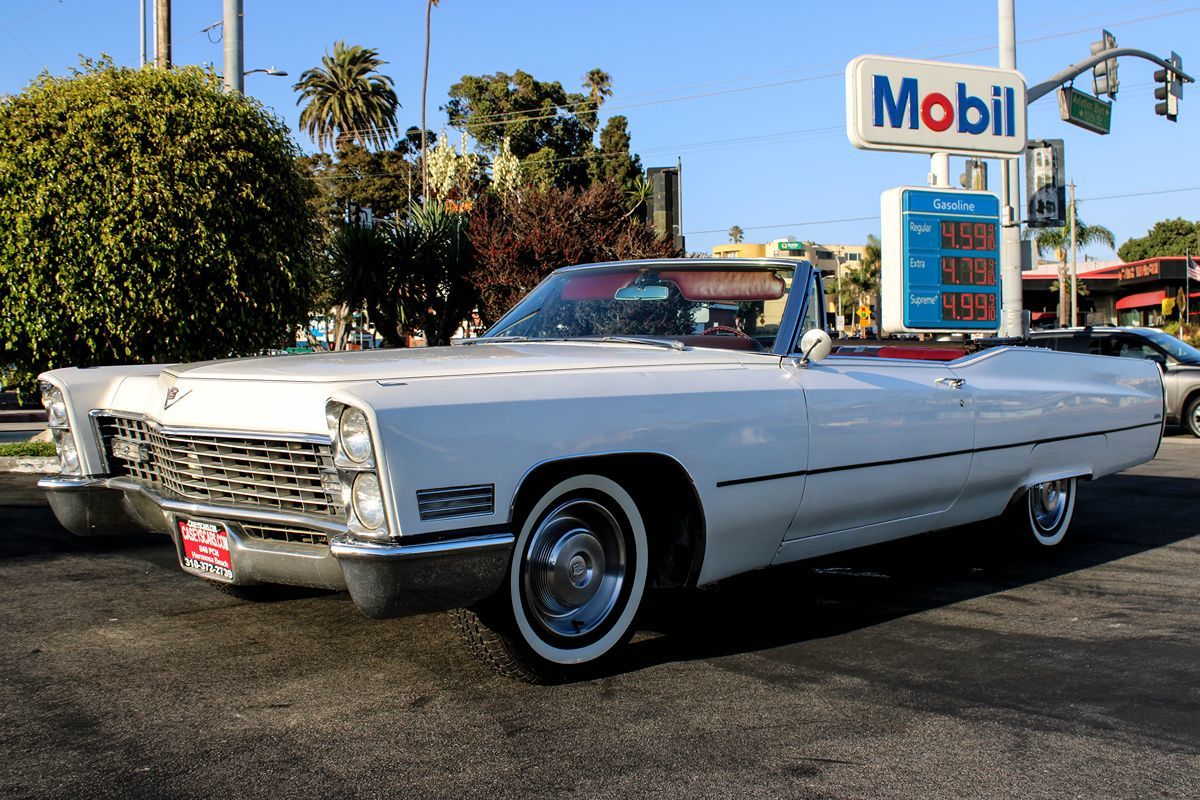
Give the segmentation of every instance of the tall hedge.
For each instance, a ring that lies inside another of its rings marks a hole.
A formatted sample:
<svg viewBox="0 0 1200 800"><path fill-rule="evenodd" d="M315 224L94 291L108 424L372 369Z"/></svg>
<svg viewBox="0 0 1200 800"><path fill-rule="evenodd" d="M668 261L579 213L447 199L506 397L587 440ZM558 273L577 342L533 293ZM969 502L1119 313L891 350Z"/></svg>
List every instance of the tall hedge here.
<svg viewBox="0 0 1200 800"><path fill-rule="evenodd" d="M223 93L215 76L198 68L137 70L87 62L69 77L40 76L18 95L0 99L0 365L27 374L58 366L203 359L255 352L285 341L309 313L314 289L319 226L307 201L314 188L297 166L297 151L283 123L250 98Z"/></svg>

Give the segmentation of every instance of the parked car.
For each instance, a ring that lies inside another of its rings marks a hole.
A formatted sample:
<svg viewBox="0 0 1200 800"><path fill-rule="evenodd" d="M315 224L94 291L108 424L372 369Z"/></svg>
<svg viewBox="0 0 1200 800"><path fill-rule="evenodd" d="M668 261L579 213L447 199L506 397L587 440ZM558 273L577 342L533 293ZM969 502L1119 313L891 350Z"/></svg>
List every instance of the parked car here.
<svg viewBox="0 0 1200 800"><path fill-rule="evenodd" d="M556 678L607 656L631 636L646 587L693 587L757 569L1008 514L1012 528L1037 546L1055 546L1065 537L1077 502L1076 485L1152 459L1159 445L1163 420L1163 384L1156 364L1018 347L924 361L904 346L887 353L830 357L820 273L804 261L683 259L575 266L556 271L479 338L440 348L325 353L186 364L55 370L43 375L45 400L62 457L62 474L42 481L59 521L78 535L117 533L139 526L171 536L183 571L236 591L265 582L345 589L365 614L381 618L450 608L471 651L503 674L529 680Z"/></svg>
<svg viewBox="0 0 1200 800"><path fill-rule="evenodd" d="M1200 437L1200 351L1177 338L1157 329L1133 327L1089 327L1089 328L1055 329L1031 332L1030 337L1031 344L1049 347L1060 352L1086 353L1154 361L1163 369L1166 394L1166 416L1168 424L1182 426L1194 436Z"/></svg>

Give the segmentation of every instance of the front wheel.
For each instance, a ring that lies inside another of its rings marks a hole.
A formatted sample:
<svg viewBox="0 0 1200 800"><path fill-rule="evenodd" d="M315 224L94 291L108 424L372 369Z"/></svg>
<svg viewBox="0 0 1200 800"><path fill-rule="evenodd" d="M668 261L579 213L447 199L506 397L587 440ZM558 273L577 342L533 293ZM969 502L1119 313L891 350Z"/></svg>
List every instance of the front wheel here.
<svg viewBox="0 0 1200 800"><path fill-rule="evenodd" d="M1063 541L1072 519L1075 506L1077 478L1072 477L1037 484L1026 491L1011 509L1006 522L1018 528L1018 533L1024 541L1037 547L1050 547L1058 545Z"/></svg>
<svg viewBox="0 0 1200 800"><path fill-rule="evenodd" d="M1183 421L1184 427L1194 436L1200 438L1200 394L1189 402L1184 412Z"/></svg>
<svg viewBox="0 0 1200 800"><path fill-rule="evenodd" d="M506 587L479 607L453 611L456 624L470 652L501 674L531 682L543 682L565 678L611 653L630 637L645 588L647 569L647 543L644 523L635 502L617 482L599 475L579 475L560 482L544 493L528 514L515 544Z"/></svg>

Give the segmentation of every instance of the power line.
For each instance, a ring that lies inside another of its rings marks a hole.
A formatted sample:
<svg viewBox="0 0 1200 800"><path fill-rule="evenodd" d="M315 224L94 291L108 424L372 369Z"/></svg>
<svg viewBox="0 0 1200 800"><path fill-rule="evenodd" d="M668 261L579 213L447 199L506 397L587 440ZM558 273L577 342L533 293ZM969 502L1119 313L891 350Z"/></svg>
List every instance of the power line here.
<svg viewBox="0 0 1200 800"><path fill-rule="evenodd" d="M0 29L6 29L16 24L36 16L58 5L62 4L64 0L54 0L54 2L49 3L30 12L21 16L10 19L0 24Z"/></svg>
<svg viewBox="0 0 1200 800"><path fill-rule="evenodd" d="M791 79L638 102L603 106L608 112L663 104L783 86L845 76L843 69L838 71ZM533 122L558 118L563 111L592 101L588 99L576 104L555 105L553 111L533 116L517 116L522 112L505 112L473 118L470 123L475 128L509 124L517 122ZM1200 6L1191 6L1181 9L1116 21L1112 25L1127 25L1200 11ZM1030 44L1062 38L1088 32L1092 28L1080 28L1046 35L1019 40L1018 44ZM988 46L940 54L935 59L972 54L994 50L994 44ZM1093 17L1095 13L1074 18L1027 27L1031 29ZM772 74L781 74L818 68L826 64L820 64ZM380 128L382 132L400 134L399 127L394 125ZM364 129L347 129L341 133L355 134L371 132ZM935 44L895 52L906 52L940 46ZM665 89L641 94L669 93L680 89ZM951 44L984 37L971 37L943 43ZM736 78L713 83L738 82L747 78ZM1126 8L1138 8L1159 3L1151 2ZM826 62L831 65L845 62Z"/></svg>
<svg viewBox="0 0 1200 800"><path fill-rule="evenodd" d="M1200 186L1184 187L1125 193L1084 198L1077 198L1077 202L1091 202L1122 198L1136 197L1169 194L1196 191L1200 191Z"/></svg>
<svg viewBox="0 0 1200 800"><path fill-rule="evenodd" d="M865 221L875 221L879 219L878 215L871 216L820 220L813 220L771 225L739 226L744 230L755 230L828 224ZM1200 186L1183 187L1123 193L1085 198L1078 198L1077 202L1092 202L1106 200L1196 191L1200 191ZM706 230L685 231L685 235L695 235L713 233L725 233L728 229L710 229Z"/></svg>

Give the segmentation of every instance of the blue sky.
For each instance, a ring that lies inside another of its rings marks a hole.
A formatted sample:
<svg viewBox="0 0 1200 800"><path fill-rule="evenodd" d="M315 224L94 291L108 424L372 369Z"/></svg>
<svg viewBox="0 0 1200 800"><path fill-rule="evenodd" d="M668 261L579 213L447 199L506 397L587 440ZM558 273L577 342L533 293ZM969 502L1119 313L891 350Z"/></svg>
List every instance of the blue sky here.
<svg viewBox="0 0 1200 800"><path fill-rule="evenodd" d="M844 65L857 54L880 53L996 65L996 4L991 0L831 3L765 0L731 3L674 0L585 2L573 0L444 0L434 12L429 88L430 127L442 127L447 88L463 75L522 69L576 91L582 75L597 65L613 75L615 93L603 111L628 116L635 149L648 167L683 161L684 221L689 250L705 250L725 240L729 225L740 224L751 242L789 235L830 243L858 243L880 229L877 218L880 192L894 185L923 184L929 163L925 156L859 151L850 146L844 133ZM1099 136L1060 122L1053 94L1030 108L1030 138L1065 138L1067 172L1078 184L1081 218L1112 228L1119 243L1166 217L1200 218L1200 87L1188 85L1177 124L1154 115L1150 63L1122 60L1111 135ZM245 0L246 69L275 66L291 73L288 79L250 75L245 88L295 127L298 112L291 84L338 39L379 49L402 102L401 127L419 122L424 0L395 0L373 4ZM1083 57L1103 26L1114 32L1120 45L1183 55L1185 70L1200 72L1200 4L1178 0L1062 0L1056 4L1016 0L1018 67L1031 85ZM0 0L0 93L16 92L44 68L61 75L79 58L107 53L120 64L138 63L137 0ZM219 28L207 34L200 31L222 17L221 0L174 0L173 21L175 63L222 63ZM998 189L998 162L989 164L992 189ZM1093 258L1112 257L1103 247L1091 249ZM300 133L296 140L307 150L314 146ZM1189 191L1111 198L1174 189ZM952 180L963 170L955 158ZM1090 91L1090 76L1079 82Z"/></svg>

